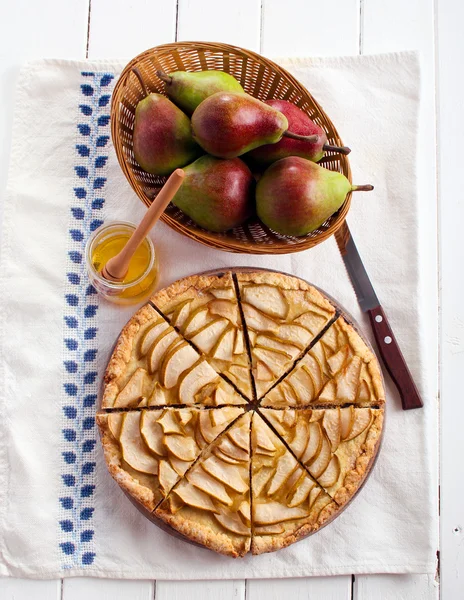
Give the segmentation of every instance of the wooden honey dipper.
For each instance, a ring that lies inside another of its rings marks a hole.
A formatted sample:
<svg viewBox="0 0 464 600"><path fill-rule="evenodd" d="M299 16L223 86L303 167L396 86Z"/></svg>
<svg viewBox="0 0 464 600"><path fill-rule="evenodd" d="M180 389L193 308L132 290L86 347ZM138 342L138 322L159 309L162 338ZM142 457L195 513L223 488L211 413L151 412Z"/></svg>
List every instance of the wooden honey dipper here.
<svg viewBox="0 0 464 600"><path fill-rule="evenodd" d="M185 174L182 169L177 169L170 176L161 190L153 201L143 218L122 250L105 264L101 272L102 276L109 281L118 282L122 282L127 273L131 259L138 248L162 214L182 184Z"/></svg>

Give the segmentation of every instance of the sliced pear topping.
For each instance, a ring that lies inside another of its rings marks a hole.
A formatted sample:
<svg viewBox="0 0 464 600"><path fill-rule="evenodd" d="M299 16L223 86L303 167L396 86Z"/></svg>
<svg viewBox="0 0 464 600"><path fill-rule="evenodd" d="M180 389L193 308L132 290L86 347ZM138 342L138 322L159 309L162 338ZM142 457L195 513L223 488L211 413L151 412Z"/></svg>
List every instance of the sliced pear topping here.
<svg viewBox="0 0 464 600"><path fill-rule="evenodd" d="M346 440L350 434L352 427L354 419L354 410L353 405L345 408L340 409L340 419L341 429L340 433L342 441Z"/></svg>
<svg viewBox="0 0 464 600"><path fill-rule="evenodd" d="M115 400L114 407L121 408L125 408L137 405L144 395L143 392L147 374L146 370L142 368L137 368L118 395Z"/></svg>
<svg viewBox="0 0 464 600"><path fill-rule="evenodd" d="M304 502L308 497L311 491L315 486L315 484L310 478L306 476L300 484L292 495L292 496L288 503L288 507L294 507L298 506Z"/></svg>
<svg viewBox="0 0 464 600"><path fill-rule="evenodd" d="M320 450L322 443L322 438L323 436L319 422L310 422L309 425L309 440L304 453L300 460L305 464L309 464L312 459L317 456Z"/></svg>
<svg viewBox="0 0 464 600"><path fill-rule="evenodd" d="M359 408L354 411L354 418L352 428L349 435L345 440L346 441L353 439L359 435L366 430L371 423L372 418L372 414L370 408Z"/></svg>
<svg viewBox="0 0 464 600"><path fill-rule="evenodd" d="M223 511L225 512L213 515L216 519L223 527L229 531L238 535L249 536L251 535L250 529L241 521L240 516L236 513L227 512Z"/></svg>
<svg viewBox="0 0 464 600"><path fill-rule="evenodd" d="M189 316L184 323L183 330L184 335L188 337L192 335L197 331L206 325L210 320L208 313L208 309L206 306L202 306L191 312Z"/></svg>
<svg viewBox="0 0 464 600"><path fill-rule="evenodd" d="M257 347L253 348L253 353L257 359L266 364L269 370L271 370L274 375L278 377L283 371L288 362L290 357L286 354L269 349Z"/></svg>
<svg viewBox="0 0 464 600"><path fill-rule="evenodd" d="M191 308L190 305L193 299L191 298L185 300L178 305L176 307L174 311L171 319L171 323L174 327L181 328L184 324L186 320L190 313Z"/></svg>
<svg viewBox="0 0 464 600"><path fill-rule="evenodd" d="M313 400L314 394L314 387L312 379L308 372L303 368L298 368L288 376L287 380L291 385L301 405L307 405Z"/></svg>
<svg viewBox="0 0 464 600"><path fill-rule="evenodd" d="M168 462L164 460L160 460L159 465L159 471L158 475L160 484L165 496L170 491L177 481L178 481L179 477L175 470L172 468Z"/></svg>
<svg viewBox="0 0 464 600"><path fill-rule="evenodd" d="M160 382L165 388L170 389L174 387L177 383L180 375L184 372L188 370L198 361L199 357L198 353L192 348L188 342L185 341L166 353L166 357L164 358L160 373Z"/></svg>
<svg viewBox="0 0 464 600"><path fill-rule="evenodd" d="M218 410L209 410L209 413L211 418L212 426L214 427L218 427L222 425L226 424L229 422L229 418L228 411L225 411L220 409Z"/></svg>
<svg viewBox="0 0 464 600"><path fill-rule="evenodd" d="M155 475L158 473L158 461L148 450L140 434L140 426L141 412L133 412L124 414L119 441L123 458L126 463L139 472Z"/></svg>
<svg viewBox="0 0 464 600"><path fill-rule="evenodd" d="M312 348L310 354L317 362L319 366L321 374L322 379L324 380L331 376L330 368L327 362L327 355L325 350L326 346L320 341Z"/></svg>
<svg viewBox="0 0 464 600"><path fill-rule="evenodd" d="M171 465L179 476L183 476L189 467L191 463L191 461L186 462L179 459L173 455L171 455L169 460Z"/></svg>
<svg viewBox="0 0 464 600"><path fill-rule="evenodd" d="M108 426L111 433L113 437L117 440L119 440L122 425L123 417L123 413L112 413L108 415Z"/></svg>
<svg viewBox="0 0 464 600"><path fill-rule="evenodd" d="M299 465L292 473L285 483L284 492L288 493L292 491L295 487L299 485L300 480L305 477L304 473L301 467Z"/></svg>
<svg viewBox="0 0 464 600"><path fill-rule="evenodd" d="M159 382L155 381L153 389L151 394L148 400L148 406L163 406L167 404L166 395L164 389L160 386Z"/></svg>
<svg viewBox="0 0 464 600"><path fill-rule="evenodd" d="M311 508L318 497L322 491L322 490L318 485L311 490L309 498L309 507Z"/></svg>
<svg viewBox="0 0 464 600"><path fill-rule="evenodd" d="M263 466L258 472L253 474L252 481L252 489L254 497L257 497L261 495L266 485L270 480L274 472L274 468L270 466Z"/></svg>
<svg viewBox="0 0 464 600"><path fill-rule="evenodd" d="M278 332L278 324L272 319L268 317L251 305L252 304L242 303L242 307L247 326L251 329L253 329L256 331L261 331ZM251 336L250 339L251 342Z"/></svg>
<svg viewBox="0 0 464 600"><path fill-rule="evenodd" d="M290 358L294 358L300 353L300 349L296 346L292 344L282 341L275 337L271 334L261 334L256 337L255 347L259 347L266 348L282 352Z"/></svg>
<svg viewBox="0 0 464 600"><path fill-rule="evenodd" d="M287 451L277 462L276 471L270 484L268 491L268 495L272 495L276 493L285 483L291 474L295 469L297 467L297 463L294 457Z"/></svg>
<svg viewBox="0 0 464 600"><path fill-rule="evenodd" d="M330 487L336 483L340 475L340 463L337 455L333 455L327 467L323 473L318 476L318 481L320 485L327 488Z"/></svg>
<svg viewBox="0 0 464 600"><path fill-rule="evenodd" d="M322 388L324 383L324 379L321 367L319 362L311 354L307 354L301 367L303 369L308 373L312 380L314 388L314 395L316 396Z"/></svg>
<svg viewBox="0 0 464 600"><path fill-rule="evenodd" d="M307 346L311 342L312 336L304 326L296 324L292 323L293 324L283 324L279 326L277 334L279 338L292 344L296 346L301 350Z"/></svg>
<svg viewBox="0 0 464 600"><path fill-rule="evenodd" d="M229 395L223 385L222 381L221 384L216 387L213 394L214 405L219 406L225 404L238 403L234 401L233 394Z"/></svg>
<svg viewBox="0 0 464 600"><path fill-rule="evenodd" d="M174 515L185 505L183 501L177 496L175 494L171 494L168 499L169 503L170 512Z"/></svg>
<svg viewBox="0 0 464 600"><path fill-rule="evenodd" d="M193 507L215 513L218 512L217 509L209 496L197 488L186 482L181 482L175 489L173 493L175 494L186 504Z"/></svg>
<svg viewBox="0 0 464 600"><path fill-rule="evenodd" d="M221 299L235 299L235 294L234 290L230 287L226 288L209 288L208 291L210 293L216 298Z"/></svg>
<svg viewBox="0 0 464 600"><path fill-rule="evenodd" d="M359 383L359 379L362 363L361 359L355 355L351 361L341 374L338 375L336 380L337 384L337 399L342 402L351 402L355 400Z"/></svg>
<svg viewBox="0 0 464 600"><path fill-rule="evenodd" d="M227 463L236 465L241 463L242 461L241 460L237 460L223 453L221 449L218 446L213 449L213 452L218 458Z"/></svg>
<svg viewBox="0 0 464 600"><path fill-rule="evenodd" d="M164 434L171 434L173 433L178 434L183 433L176 418L174 410L170 409L166 409L158 420L159 425L161 425ZM159 414L158 410L157 412L158 416Z"/></svg>
<svg viewBox="0 0 464 600"><path fill-rule="evenodd" d="M251 517L251 510L250 503L247 501L243 501L240 505L238 511L238 512L244 519L246 523L250 523Z"/></svg>
<svg viewBox="0 0 464 600"><path fill-rule="evenodd" d="M235 381L248 383L249 379L249 371L246 366L235 364L233 364L228 367L227 374L232 376Z"/></svg>
<svg viewBox="0 0 464 600"><path fill-rule="evenodd" d="M189 437L186 437L182 435L173 434L164 437L164 443L165 445L174 456L183 461L193 461L198 455L200 451L194 439Z"/></svg>
<svg viewBox="0 0 464 600"><path fill-rule="evenodd" d="M348 357L349 347L346 345L337 352L327 359L331 372L334 375L343 368Z"/></svg>
<svg viewBox="0 0 464 600"><path fill-rule="evenodd" d="M256 446L272 452L276 452L276 448L271 438L273 435L270 429L268 431L267 427L259 421L255 421L255 425L253 430L255 437L255 442ZM272 417L272 412L271 414L269 410L269 412Z"/></svg>
<svg viewBox="0 0 464 600"><path fill-rule="evenodd" d="M236 326L238 321L238 307L236 303L229 300L221 299L217 299L210 302L209 301L208 308L212 315L213 314L228 319L232 324Z"/></svg>
<svg viewBox="0 0 464 600"><path fill-rule="evenodd" d="M148 406L148 401L146 397L143 397L141 401L138 403L137 407L139 408L143 408Z"/></svg>
<svg viewBox="0 0 464 600"><path fill-rule="evenodd" d="M298 460L303 456L309 441L310 432L309 425L305 420L301 418L297 421L292 442L291 443L291 447Z"/></svg>
<svg viewBox="0 0 464 600"><path fill-rule="evenodd" d="M232 326L224 331L220 336L216 344L212 350L211 354L213 358L230 362L233 358L233 352L235 341L236 330Z"/></svg>
<svg viewBox="0 0 464 600"><path fill-rule="evenodd" d="M140 431L143 439L150 450L158 456L163 456L167 454L163 444L163 428L157 420L162 415L161 411L143 411L140 421Z"/></svg>
<svg viewBox="0 0 464 600"><path fill-rule="evenodd" d="M224 423L215 427L212 426L211 419L209 415L209 411L200 411L199 418L200 427L202 436L207 443L211 443L225 428L226 424L230 423L235 418L243 411L233 407L225 407L217 410L222 410L225 417Z"/></svg>
<svg viewBox="0 0 464 600"><path fill-rule="evenodd" d="M195 333L191 338L192 343L196 345L200 350L206 353L210 352L218 341L221 335L228 326L228 320L221 318L219 318L207 324Z"/></svg>
<svg viewBox="0 0 464 600"><path fill-rule="evenodd" d="M283 423L290 429L294 427L296 422L297 416L297 415L296 411L292 410L285 410L284 413Z"/></svg>
<svg viewBox="0 0 464 600"><path fill-rule="evenodd" d="M165 320L160 317L156 322L146 329L141 339L140 344L140 355L145 356L152 345L161 334L161 333L169 328L169 324Z"/></svg>
<svg viewBox="0 0 464 600"><path fill-rule="evenodd" d="M248 487L241 474L240 468L231 464L227 464L220 460L216 456L212 456L205 460L201 465L204 470L220 481L241 494L247 491Z"/></svg>
<svg viewBox="0 0 464 600"><path fill-rule="evenodd" d="M244 347L243 332L239 329L236 334L234 347L233 354L236 355L240 355L244 353L245 349Z"/></svg>
<svg viewBox="0 0 464 600"><path fill-rule="evenodd" d="M227 433L228 437L240 448L248 453L249 451L249 428L243 426L239 427L232 427Z"/></svg>
<svg viewBox="0 0 464 600"><path fill-rule="evenodd" d="M187 424L192 420L193 416L192 411L189 409L180 409L176 411L177 413L178 418L181 424L185 426Z"/></svg>
<svg viewBox="0 0 464 600"><path fill-rule="evenodd" d="M255 535L277 535L283 533L284 533L285 529L284 528L281 524L277 523L273 525L271 525L255 527L254 530Z"/></svg>
<svg viewBox="0 0 464 600"><path fill-rule="evenodd" d="M288 313L288 304L277 287L269 285L248 285L242 287L241 292L243 300L268 315L282 319L285 319Z"/></svg>
<svg viewBox="0 0 464 600"><path fill-rule="evenodd" d="M256 363L255 374L257 380L262 381L273 381L274 379L274 375L262 361L257 361Z"/></svg>
<svg viewBox="0 0 464 600"><path fill-rule="evenodd" d="M226 490L223 484L218 481L210 475L201 470L195 469L186 475L188 481L193 485L204 492L228 506L231 506L233 502Z"/></svg>
<svg viewBox="0 0 464 600"><path fill-rule="evenodd" d="M327 321L327 317L325 317L315 312L311 311L307 311L295 319L294 318L294 322L299 324L303 326L314 336L318 334L323 328Z"/></svg>
<svg viewBox="0 0 464 600"><path fill-rule="evenodd" d="M337 401L336 394L336 384L334 380L329 380L321 392L317 400L322 403L325 402L332 402L332 403Z"/></svg>
<svg viewBox="0 0 464 600"><path fill-rule="evenodd" d="M203 387L212 382L219 379L218 375L206 361L202 360L196 364L193 368L182 376L180 381L178 394L180 402L184 404L194 404L196 401L196 395Z"/></svg>
<svg viewBox="0 0 464 600"><path fill-rule="evenodd" d="M309 471L313 477L317 479L326 469L332 457L330 443L324 434L322 437L322 442L320 450L316 457L312 461L309 466Z"/></svg>
<svg viewBox="0 0 464 600"><path fill-rule="evenodd" d="M257 525L268 525L281 523L287 521L301 519L308 516L308 511L302 508L298 507L291 508L277 502L266 502L268 503L259 504L255 503L253 507L254 519L254 523Z"/></svg>
<svg viewBox="0 0 464 600"><path fill-rule="evenodd" d="M360 402L366 402L370 400L370 390L368 385L365 379L362 379L359 388L357 397L357 401Z"/></svg>
<svg viewBox="0 0 464 600"><path fill-rule="evenodd" d="M243 462L248 460L248 452L236 446L231 440L227 438L223 438L220 443L219 447L223 453L232 458L238 461L243 461Z"/></svg>
<svg viewBox="0 0 464 600"><path fill-rule="evenodd" d="M340 443L341 430L340 415L339 409L335 408L336 409L331 409L325 410L322 422L323 427L331 444L331 451L335 452L338 447Z"/></svg>
<svg viewBox="0 0 464 600"><path fill-rule="evenodd" d="M161 333L149 350L147 355L147 359L151 374L157 372L164 357L166 352L173 342L179 339L178 335L172 327L169 327Z"/></svg>

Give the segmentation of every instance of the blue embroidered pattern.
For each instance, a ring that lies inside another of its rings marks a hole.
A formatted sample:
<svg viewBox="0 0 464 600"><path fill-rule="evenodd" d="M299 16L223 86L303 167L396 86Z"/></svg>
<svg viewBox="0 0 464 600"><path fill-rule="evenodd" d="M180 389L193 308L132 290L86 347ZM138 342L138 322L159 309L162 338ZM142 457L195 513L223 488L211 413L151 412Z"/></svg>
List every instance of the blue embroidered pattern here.
<svg viewBox="0 0 464 600"><path fill-rule="evenodd" d="M98 390L96 363L97 353L97 332L98 295L88 281L85 262L85 245L90 234L103 223L100 213L105 201L102 196L106 181L107 147L109 140L109 129L110 117L108 113L114 75L108 73L82 72L81 99L77 129L75 180L70 218L64 304L63 376L62 419L60 516L59 525L59 543L63 568L84 567L93 564L96 555L93 522L94 510L96 429L95 424L95 406Z"/></svg>

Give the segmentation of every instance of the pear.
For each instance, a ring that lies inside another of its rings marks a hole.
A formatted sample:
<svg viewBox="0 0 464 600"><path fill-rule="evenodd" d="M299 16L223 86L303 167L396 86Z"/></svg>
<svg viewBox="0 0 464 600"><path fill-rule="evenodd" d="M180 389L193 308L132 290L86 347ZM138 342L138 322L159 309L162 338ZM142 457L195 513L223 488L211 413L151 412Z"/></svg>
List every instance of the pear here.
<svg viewBox="0 0 464 600"><path fill-rule="evenodd" d="M174 104L167 98L161 94L151 93L138 103L136 109L133 136L133 148L135 159L142 168L149 173L160 176L168 175L177 168L183 167L202 154L201 149L192 138L189 118Z"/></svg>
<svg viewBox="0 0 464 600"><path fill-rule="evenodd" d="M189 115L191 115L200 103L205 99L213 94L222 91L245 92L240 84L233 76L221 71L209 71L191 72L179 71L166 74L161 71L157 71L158 76L165 82L165 89L168 96L173 102Z"/></svg>
<svg viewBox="0 0 464 600"><path fill-rule="evenodd" d="M253 202L254 180L248 167L239 159L222 160L211 156L202 156L184 169L185 174L184 183L173 199L173 203L185 213L200 226L210 231L222 232L242 224L251 215Z"/></svg>
<svg viewBox="0 0 464 600"><path fill-rule="evenodd" d="M325 132L321 127L311 120L307 114L297 106L290 102L283 100L271 99L264 102L286 116L289 126L289 132L303 136L307 136L318 135L318 140L311 142L301 139L295 139L285 136L278 143L264 145L255 149L247 155L256 165L268 165L276 161L289 156L298 156L312 161L317 162L323 157L326 151L335 151L341 154L348 154L351 150L346 147L330 146L327 142L327 137Z"/></svg>
<svg viewBox="0 0 464 600"><path fill-rule="evenodd" d="M348 179L340 173L328 170L308 160L298 157L288 157L273 163L266 171L257 184L256 195L256 204L257 214L264 224L277 232L285 235L300 236L305 235L315 230L342 206L348 193L352 191L368 191L374 189L371 185L359 186L352 186Z"/></svg>

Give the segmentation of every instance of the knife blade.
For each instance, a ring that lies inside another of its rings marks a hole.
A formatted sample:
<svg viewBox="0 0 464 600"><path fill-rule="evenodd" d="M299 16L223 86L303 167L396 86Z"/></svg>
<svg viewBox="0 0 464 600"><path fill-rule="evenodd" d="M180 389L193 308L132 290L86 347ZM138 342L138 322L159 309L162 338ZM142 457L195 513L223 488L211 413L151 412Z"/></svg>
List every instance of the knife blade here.
<svg viewBox="0 0 464 600"><path fill-rule="evenodd" d="M362 311L368 314L377 345L384 364L399 392L403 409L407 410L423 407L423 403L408 367L383 309L379 301L360 256L346 221L345 220L335 234L337 244Z"/></svg>

